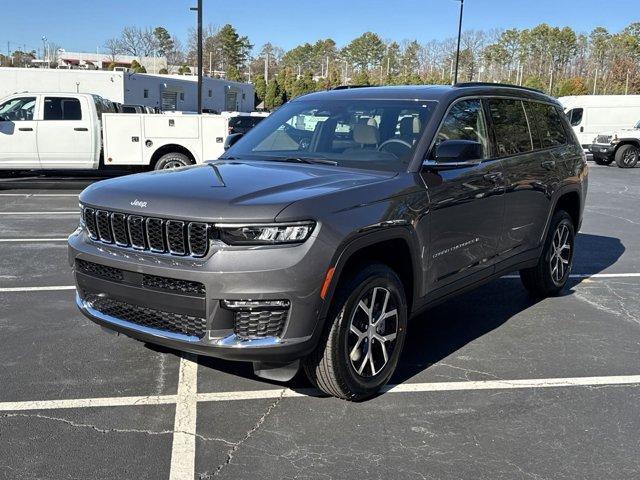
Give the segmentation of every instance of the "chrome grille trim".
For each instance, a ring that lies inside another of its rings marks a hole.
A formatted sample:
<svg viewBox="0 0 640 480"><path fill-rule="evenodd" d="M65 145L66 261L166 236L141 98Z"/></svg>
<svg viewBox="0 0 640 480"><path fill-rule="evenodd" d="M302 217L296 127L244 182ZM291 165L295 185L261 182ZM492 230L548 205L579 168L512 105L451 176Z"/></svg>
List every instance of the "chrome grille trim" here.
<svg viewBox="0 0 640 480"><path fill-rule="evenodd" d="M156 253L165 253L166 249L164 237L164 220L157 218L147 218L145 224L147 240L150 250ZM159 232L151 231L155 229L159 229Z"/></svg>
<svg viewBox="0 0 640 480"><path fill-rule="evenodd" d="M208 250L208 241L210 229L210 226L205 223L199 222L190 222L187 227L188 246L192 256L197 257L201 257L205 256ZM199 246L194 246L196 234L199 237L198 240L201 241L200 237L204 237L205 239L204 249ZM195 232L196 229L200 229L200 233ZM201 230L204 229L204 232Z"/></svg>
<svg viewBox="0 0 640 480"><path fill-rule="evenodd" d="M128 228L130 241L133 248L139 250L145 250L146 248L145 236L144 227L144 218L140 216L136 215L129 215L127 219ZM142 241L135 241L140 240Z"/></svg>
<svg viewBox="0 0 640 480"><path fill-rule="evenodd" d="M126 247L130 246L129 240L129 236L127 226L126 215L119 213L112 213L110 217L111 217L111 228L113 235L113 239L116 245ZM119 235L121 228L123 231L123 237L120 237Z"/></svg>
<svg viewBox="0 0 640 480"><path fill-rule="evenodd" d="M113 241L113 235L111 231L110 219L110 215L108 211L100 210L96 210L96 221L98 234L100 241L111 244Z"/></svg>
<svg viewBox="0 0 640 480"><path fill-rule="evenodd" d="M176 220L167 220L165 227L166 242L169 253L176 255L185 255L186 253L185 230L184 231L185 222ZM182 236L178 241L172 241L173 235Z"/></svg>
<svg viewBox="0 0 640 480"><path fill-rule="evenodd" d="M209 250L212 225L202 222L190 222L172 219L167 220L159 218L102 210L81 206L85 230L93 241L141 251L150 251L154 253L199 258L206 256Z"/></svg>

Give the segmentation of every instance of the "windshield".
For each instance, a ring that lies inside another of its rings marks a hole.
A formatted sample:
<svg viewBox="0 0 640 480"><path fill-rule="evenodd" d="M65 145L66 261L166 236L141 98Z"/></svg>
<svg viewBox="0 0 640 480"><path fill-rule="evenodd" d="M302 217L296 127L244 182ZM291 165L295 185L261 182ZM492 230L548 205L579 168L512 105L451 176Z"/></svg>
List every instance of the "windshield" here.
<svg viewBox="0 0 640 480"><path fill-rule="evenodd" d="M302 100L286 104L255 127L221 158L242 158L277 161L297 160L330 162L344 167L393 171L405 170L410 161L418 141L437 103L428 101L406 100Z"/></svg>
<svg viewBox="0 0 640 480"><path fill-rule="evenodd" d="M640 121L638 121L638 122L635 126L634 128L636 129L640 129Z"/></svg>

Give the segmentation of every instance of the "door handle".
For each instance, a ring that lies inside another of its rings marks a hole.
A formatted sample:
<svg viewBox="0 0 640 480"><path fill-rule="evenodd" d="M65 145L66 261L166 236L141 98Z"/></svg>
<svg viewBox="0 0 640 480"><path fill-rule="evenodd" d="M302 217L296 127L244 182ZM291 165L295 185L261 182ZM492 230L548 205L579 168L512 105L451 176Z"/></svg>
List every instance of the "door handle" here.
<svg viewBox="0 0 640 480"><path fill-rule="evenodd" d="M502 172L491 172L493 173L488 173L484 175L483 176L484 179L488 181L492 181L496 183L497 183L502 180L503 176Z"/></svg>
<svg viewBox="0 0 640 480"><path fill-rule="evenodd" d="M29 127L19 127L19 131L33 131L33 128Z"/></svg>
<svg viewBox="0 0 640 480"><path fill-rule="evenodd" d="M581 126L580 128L580 132L583 133L584 131L584 126Z"/></svg>
<svg viewBox="0 0 640 480"><path fill-rule="evenodd" d="M84 127L75 127L74 130L77 131L88 131L88 128Z"/></svg>
<svg viewBox="0 0 640 480"><path fill-rule="evenodd" d="M554 168L556 164L555 160L549 160L541 162L541 166L546 169L549 170L553 169Z"/></svg>

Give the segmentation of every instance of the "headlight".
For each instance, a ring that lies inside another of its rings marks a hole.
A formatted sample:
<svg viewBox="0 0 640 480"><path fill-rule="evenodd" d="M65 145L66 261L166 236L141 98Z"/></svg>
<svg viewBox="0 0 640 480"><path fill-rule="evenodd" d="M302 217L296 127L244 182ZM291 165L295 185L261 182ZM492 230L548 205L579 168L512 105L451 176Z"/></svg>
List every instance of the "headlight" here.
<svg viewBox="0 0 640 480"><path fill-rule="evenodd" d="M253 224L249 225L217 224L216 226L220 232L220 237L222 241L230 245L257 245L290 244L301 243L307 240L311 234L315 226L315 222L298 222L289 224Z"/></svg>

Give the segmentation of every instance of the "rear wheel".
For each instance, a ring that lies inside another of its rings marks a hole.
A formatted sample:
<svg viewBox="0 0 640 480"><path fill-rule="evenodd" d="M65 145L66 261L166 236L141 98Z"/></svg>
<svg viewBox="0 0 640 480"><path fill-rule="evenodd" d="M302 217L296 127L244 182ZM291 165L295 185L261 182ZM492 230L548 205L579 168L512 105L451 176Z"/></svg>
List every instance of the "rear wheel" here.
<svg viewBox="0 0 640 480"><path fill-rule="evenodd" d="M559 210L553 216L545 242L542 254L536 266L520 271L520 276L524 286L534 297L541 298L556 295L563 289L569 277L572 265L575 237L575 229L571 218L565 210Z"/></svg>
<svg viewBox="0 0 640 480"><path fill-rule="evenodd" d="M338 287L324 334L317 348L304 362L304 369L311 382L327 394L347 400L359 400L375 394L389 379L396 368L405 339L407 319L406 299L402 283L394 271L381 264L369 264Z"/></svg>
<svg viewBox="0 0 640 480"><path fill-rule="evenodd" d="M632 168L636 166L640 158L640 148L634 145L630 144L627 144L620 146L616 152L615 157L616 164L621 168Z"/></svg>
<svg viewBox="0 0 640 480"><path fill-rule="evenodd" d="M154 166L154 170L160 170L177 168L189 165L193 163L189 157L184 154L176 152L170 152L160 157Z"/></svg>

